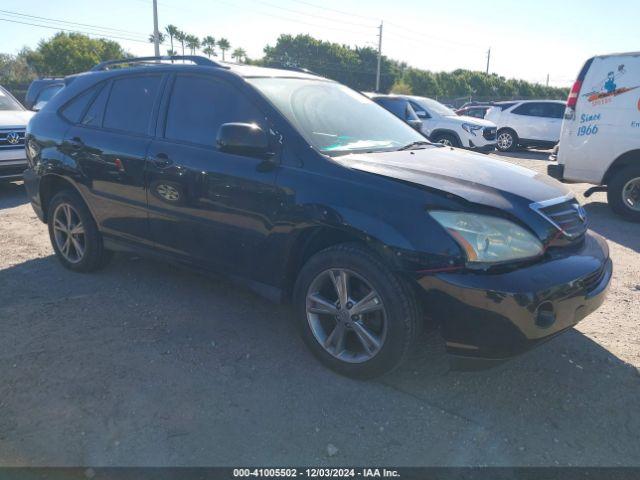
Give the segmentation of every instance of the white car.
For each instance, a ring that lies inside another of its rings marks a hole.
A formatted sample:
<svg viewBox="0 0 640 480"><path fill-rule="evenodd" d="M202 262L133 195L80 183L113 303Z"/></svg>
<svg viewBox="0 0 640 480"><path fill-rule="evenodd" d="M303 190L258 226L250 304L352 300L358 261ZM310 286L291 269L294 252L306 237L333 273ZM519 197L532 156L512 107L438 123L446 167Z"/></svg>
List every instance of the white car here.
<svg viewBox="0 0 640 480"><path fill-rule="evenodd" d="M586 62L572 88L569 96L557 154L558 165L549 165L548 170L549 175L566 182L590 183L596 185L584 194L588 196L595 191L606 191L610 207L617 213L633 221L640 221L640 52L592 57Z"/></svg>
<svg viewBox="0 0 640 480"><path fill-rule="evenodd" d="M494 105L486 114L485 119L494 122L498 127L497 140L497 149L504 152L513 151L519 146L528 147L551 148L559 141L561 128L565 109L565 102L552 100L527 100L523 101L500 102Z"/></svg>
<svg viewBox="0 0 640 480"><path fill-rule="evenodd" d="M22 173L27 167L27 163L24 143L26 126L33 113L25 109L10 93L0 86L0 182L17 180L22 178Z"/></svg>
<svg viewBox="0 0 640 480"><path fill-rule="evenodd" d="M496 146L496 125L488 120L458 115L451 109L432 99L424 97L403 95L386 95L370 94L369 96L377 103L419 129L421 133L432 142L486 152L494 151Z"/></svg>

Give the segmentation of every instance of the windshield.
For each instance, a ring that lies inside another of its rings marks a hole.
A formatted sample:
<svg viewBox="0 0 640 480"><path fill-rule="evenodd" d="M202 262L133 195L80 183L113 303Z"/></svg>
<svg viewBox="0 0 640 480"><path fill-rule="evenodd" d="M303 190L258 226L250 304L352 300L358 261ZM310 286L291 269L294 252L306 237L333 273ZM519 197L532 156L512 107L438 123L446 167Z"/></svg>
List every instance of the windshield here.
<svg viewBox="0 0 640 480"><path fill-rule="evenodd" d="M280 78L248 78L247 80L272 102L277 109L284 115L309 143L324 153L331 155L336 155L359 151L384 151L395 150L414 142L425 141L425 138L398 118L366 97L340 84L319 80Z"/></svg>
<svg viewBox="0 0 640 480"><path fill-rule="evenodd" d="M0 87L0 111L13 111L18 110L22 111L23 109L21 105L9 95L7 91Z"/></svg>
<svg viewBox="0 0 640 480"><path fill-rule="evenodd" d="M456 114L453 110L438 102L432 99L419 97L414 99L416 103L424 108L431 113L435 113L441 116L456 116Z"/></svg>

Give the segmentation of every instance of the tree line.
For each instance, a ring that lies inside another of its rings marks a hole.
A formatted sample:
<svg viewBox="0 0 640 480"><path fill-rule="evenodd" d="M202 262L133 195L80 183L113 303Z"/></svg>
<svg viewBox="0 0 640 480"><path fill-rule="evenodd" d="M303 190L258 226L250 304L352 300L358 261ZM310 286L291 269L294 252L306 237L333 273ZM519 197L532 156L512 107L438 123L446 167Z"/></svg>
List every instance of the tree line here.
<svg viewBox="0 0 640 480"><path fill-rule="evenodd" d="M405 63L382 56L381 61L380 90L386 92L412 94L450 100L471 98L487 100L518 98L542 98L565 99L569 89L550 87L482 72L459 69L452 72L435 72L410 67ZM240 63L286 68L303 68L340 82L360 91L372 91L375 87L377 60L377 51L370 47L355 47L316 39L308 35L286 35L282 34L273 46L266 45L262 59L250 59L244 49L235 47L230 57ZM11 90L22 90L35 78L45 76L62 76L85 71L102 61L131 56L118 42L106 39L93 39L83 34L59 32L49 39L40 41L36 49L25 48L16 55L0 54L0 83ZM200 52L210 58L218 56L219 51L223 61L231 47L230 41L225 38L217 39L211 35L201 38L184 32L174 25L167 25L159 37L160 43L166 48L166 55L189 54L194 55ZM153 42L154 38L151 34L148 41Z"/></svg>

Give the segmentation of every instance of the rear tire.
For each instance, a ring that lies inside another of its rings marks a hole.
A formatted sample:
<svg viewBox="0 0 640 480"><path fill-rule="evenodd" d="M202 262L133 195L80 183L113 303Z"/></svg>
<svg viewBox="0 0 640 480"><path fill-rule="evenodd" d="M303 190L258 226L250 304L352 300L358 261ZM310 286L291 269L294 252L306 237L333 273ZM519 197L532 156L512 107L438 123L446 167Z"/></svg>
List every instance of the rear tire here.
<svg viewBox="0 0 640 480"><path fill-rule="evenodd" d="M457 148L462 147L458 139L454 134L444 133L437 133L432 137L431 141L434 143L440 143L446 146L456 147Z"/></svg>
<svg viewBox="0 0 640 480"><path fill-rule="evenodd" d="M407 358L415 342L421 317L415 293L405 281L394 273L372 252L358 244L341 244L326 249L316 254L307 261L300 272L294 290L294 304L302 338L312 352L324 365L345 376L362 379L376 377L392 371ZM343 297L338 293L341 285L345 285Z"/></svg>
<svg viewBox="0 0 640 480"><path fill-rule="evenodd" d="M496 141L496 147L499 151L504 152L513 152L517 148L518 142L518 138L516 132L510 129L506 128L498 131Z"/></svg>
<svg viewBox="0 0 640 480"><path fill-rule="evenodd" d="M608 183L607 192L607 196L608 202L612 210L617 214L631 221L640 222L640 166L636 165L632 165L623 168L614 174Z"/></svg>
<svg viewBox="0 0 640 480"><path fill-rule="evenodd" d="M47 215L50 239L57 257L64 267L76 272L89 272L97 270L105 266L111 258L111 252L104 248L102 237L92 216L85 203L78 193L70 190L63 190L55 195L49 204Z"/></svg>

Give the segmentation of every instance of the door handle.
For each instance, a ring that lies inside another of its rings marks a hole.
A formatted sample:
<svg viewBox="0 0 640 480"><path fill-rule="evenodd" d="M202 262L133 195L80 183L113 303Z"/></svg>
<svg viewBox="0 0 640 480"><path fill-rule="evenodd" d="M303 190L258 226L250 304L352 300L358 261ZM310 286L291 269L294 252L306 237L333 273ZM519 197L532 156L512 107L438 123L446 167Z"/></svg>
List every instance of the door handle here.
<svg viewBox="0 0 640 480"><path fill-rule="evenodd" d="M166 168L172 165L174 163L173 162L167 155L163 153L159 153L154 157L152 161L155 166L159 168Z"/></svg>

